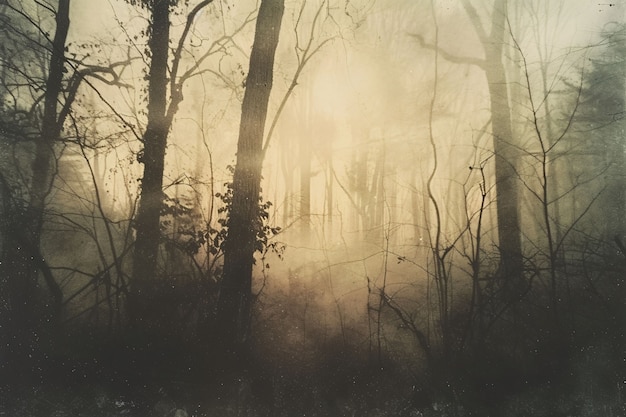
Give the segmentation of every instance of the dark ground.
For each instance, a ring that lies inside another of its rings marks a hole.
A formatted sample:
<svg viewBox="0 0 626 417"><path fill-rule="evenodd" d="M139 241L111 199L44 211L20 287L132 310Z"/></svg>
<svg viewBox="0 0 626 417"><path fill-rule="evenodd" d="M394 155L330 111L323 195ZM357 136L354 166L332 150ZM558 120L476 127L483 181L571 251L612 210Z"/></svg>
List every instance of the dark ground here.
<svg viewBox="0 0 626 417"><path fill-rule="evenodd" d="M147 342L138 337L128 337L114 341L103 336L85 333L69 335L48 345L18 366L5 363L0 396L0 415L13 417L74 416L96 417L121 416L155 417L250 416L362 416L366 417L401 416L490 416L499 417L546 416L614 417L626 415L626 380L616 380L615 368L606 358L610 356L602 346L592 347L578 355L558 372L534 376L509 373L509 378L487 378L457 384L451 395L444 398L433 393L427 382L419 385L406 376L402 366L388 361L381 367L363 359L357 351L336 352L313 365L302 356L302 367L281 366L280 362L254 358L245 367L219 362L209 343L203 346L186 340ZM498 374L485 369L484 375Z"/></svg>

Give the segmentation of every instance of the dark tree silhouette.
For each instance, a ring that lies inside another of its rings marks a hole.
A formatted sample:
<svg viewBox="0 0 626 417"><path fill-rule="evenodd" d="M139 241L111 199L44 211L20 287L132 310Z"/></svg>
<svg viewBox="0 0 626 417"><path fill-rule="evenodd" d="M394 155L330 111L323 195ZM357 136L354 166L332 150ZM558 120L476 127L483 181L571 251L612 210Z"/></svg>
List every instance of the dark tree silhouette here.
<svg viewBox="0 0 626 417"><path fill-rule="evenodd" d="M217 309L217 318L219 333L223 338L222 342L227 350L235 354L244 346L249 330L251 299L252 270L254 262L254 255L257 245L257 235L261 225L259 214L260 187L263 155L263 141L269 97L272 89L275 52L277 47L284 8L284 0L263 0L260 6L250 60L245 92L243 100L237 151L237 159L233 180L233 197L228 224L228 235L224 244L224 269Z"/></svg>
<svg viewBox="0 0 626 417"><path fill-rule="evenodd" d="M55 11L55 25L54 38L48 39L49 45L43 48L26 35L23 41L27 47L39 50L43 54L47 49L46 66L44 73L41 119L33 140L33 156L30 162L30 178L28 182L27 200L21 210L12 210L13 220L7 230L8 240L5 255L5 270L12 315L16 325L27 331L34 326L39 318L36 293L38 285L38 278L40 270L53 298L54 315L59 316L62 300L62 292L51 273L40 250L46 200L51 190L55 175L57 158L55 152L55 147L61 138L63 126L74 98L69 96L64 100L66 60L66 41L70 25L69 15L70 7L70 0L60 0ZM6 7L19 16L24 16L34 31L44 31L39 22L29 18L24 10L8 3ZM5 186L5 198L9 198L9 187ZM20 28L12 27L12 32L21 33ZM12 71L20 71L14 65Z"/></svg>
<svg viewBox="0 0 626 417"><path fill-rule="evenodd" d="M170 127L166 119L168 73L167 75L170 23L170 0L154 0L149 6L152 15L149 47L151 58L148 79L148 122L143 137L144 149L138 160L145 166L141 186L140 202L135 224L137 232L133 260L132 290L129 296L129 312L132 320L139 320L144 313L139 305L145 290L154 279L157 272L157 257L160 238L159 220L163 197L162 191L164 162L167 138Z"/></svg>
<svg viewBox="0 0 626 417"><path fill-rule="evenodd" d="M600 197L593 216L599 221L592 227L603 235L602 237L610 241L616 235L622 239L626 233L626 193L625 180L626 156L624 146L624 140L626 124L626 45L626 26L622 23L609 23L602 32L601 54L590 59L591 64L581 96L581 109L575 122L577 132L570 138L572 153L580 155L573 160L570 169L574 178L592 178L602 171L605 190Z"/></svg>
<svg viewBox="0 0 626 417"><path fill-rule="evenodd" d="M172 3L168 0L153 0L142 3L151 10L150 37L148 47L151 58L148 79L148 123L142 139L144 147L138 158L144 166L138 212L135 221L135 227L137 232L133 257L133 269L131 290L129 296L129 315L132 322L140 321L151 317L160 307L152 303L149 294L158 275L157 262L159 246L161 240L160 217L163 206L163 173L168 134L179 105L183 99L182 90L184 83L195 71L208 54L198 57L195 65L179 77L178 71L184 43L196 16L202 9L210 4L213 0L205 0L198 3L188 15L185 27L174 52L169 73L170 9Z"/></svg>
<svg viewBox="0 0 626 417"><path fill-rule="evenodd" d="M0 335L6 342L1 349L2 362L7 361L9 368L3 371L13 376L18 371L18 380L30 375L29 369L35 369L36 354L40 345L40 328L58 321L62 309L63 293L41 251L41 245L46 205L56 175L58 144L62 136L62 130L74 97L67 93L66 41L70 25L70 0L59 0L55 10L50 5L43 8L54 16L54 29L50 30L43 19L35 17L28 5L11 2L2 2L2 73L3 102L0 108L2 145L17 149L23 164L3 164L0 174L2 206L0 233L3 241L0 262L0 286L2 310ZM20 95L21 83L32 84L31 94ZM42 64L35 70L29 61L33 57ZM49 292L44 292L40 280L40 273ZM30 102L19 101L14 97L27 97ZM10 107L8 97L14 98Z"/></svg>

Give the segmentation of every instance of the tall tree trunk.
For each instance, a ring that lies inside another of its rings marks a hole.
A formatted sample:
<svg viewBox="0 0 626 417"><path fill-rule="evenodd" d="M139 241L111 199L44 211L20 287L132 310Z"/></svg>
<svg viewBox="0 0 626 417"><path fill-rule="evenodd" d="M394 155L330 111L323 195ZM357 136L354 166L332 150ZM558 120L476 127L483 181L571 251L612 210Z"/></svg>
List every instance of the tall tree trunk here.
<svg viewBox="0 0 626 417"><path fill-rule="evenodd" d="M494 6L490 42L484 45L487 59L486 72L489 87L492 117L492 130L495 156L496 186L498 230L501 259L501 271L506 279L516 285L520 283L523 270L523 265L519 211L519 183L517 169L519 158L519 151L515 144L511 124L511 119L506 72L502 61L503 57L504 39L507 9L507 0L497 0Z"/></svg>
<svg viewBox="0 0 626 417"><path fill-rule="evenodd" d="M38 345L37 327L51 318L57 319L61 314L63 295L41 253L41 241L46 201L49 194L55 177L56 165L55 144L59 141L64 120L59 114L59 104L62 97L66 40L70 25L69 14L71 0L59 0L55 18L56 28L50 52L50 58L43 100L44 104L40 132L34 144L34 157L31 163L31 177L28 207L25 213L16 209L10 187L2 177L3 219L6 223L1 231L4 241L2 257L2 289L8 297L7 316L2 317L2 336L6 338L8 353L8 361L12 370L4 369L8 373L21 372L16 377L25 377L33 363ZM40 271L52 298L52 309L49 309L39 293L39 275ZM66 101L65 106L69 106L72 102Z"/></svg>
<svg viewBox="0 0 626 417"><path fill-rule="evenodd" d="M508 287L515 287L521 282L523 267L519 206L519 183L517 169L519 158L519 151L515 143L511 126L511 118L506 71L503 62L503 54L507 12L507 0L495 0L491 20L491 29L488 34L469 0L463 0L463 4L474 26L485 51L485 60L481 65L485 72L489 88L492 119L492 130L495 159L496 191L499 246L501 258L500 271Z"/></svg>
<svg viewBox="0 0 626 417"><path fill-rule="evenodd" d="M487 77L489 85L492 114L492 130L495 156L496 193L499 246L501 258L501 271L504 277L514 282L520 282L523 267L522 260L521 237L519 213L519 183L517 175L518 150L512 142L513 138L511 127L506 81L501 61L494 63L494 68L487 71Z"/></svg>
<svg viewBox="0 0 626 417"><path fill-rule="evenodd" d="M224 269L217 309L218 331L226 351L237 354L245 348L250 322L252 271L257 234L260 225L259 210L260 187L262 168L262 147L269 97L272 89L274 60L284 9L284 0L262 0L257 18L255 37L251 53L245 93L243 101L237 152L237 159L233 181L233 198L228 225L228 233L225 243Z"/></svg>
<svg viewBox="0 0 626 417"><path fill-rule="evenodd" d="M326 205L325 220L328 225L328 229L327 233L329 238L332 236L333 232L334 201L334 195L333 190L334 184L333 175L334 172L332 152L331 150L328 154L326 161L326 182L325 186L326 196Z"/></svg>
<svg viewBox="0 0 626 417"><path fill-rule="evenodd" d="M160 214L163 198L162 185L166 145L170 124L166 118L168 76L167 72L170 22L169 17L169 0L154 0L151 6L152 10L151 35L149 43L151 59L148 82L148 123L143 138L144 148L139 160L144 166L139 207L135 221L136 237L133 258L133 269L131 289L129 296L129 313L131 322L142 321L150 316L150 303L148 291L152 286L157 274L157 262L160 238Z"/></svg>
<svg viewBox="0 0 626 417"><path fill-rule="evenodd" d="M46 266L40 251L41 239L46 198L50 192L55 175L56 156L53 148L60 138L63 122L59 117L58 107L63 87L63 79L65 60L65 46L70 24L69 16L70 0L60 0L55 17L56 26L53 41L44 96L44 105L41 128L41 132L35 143L35 155L31 165L32 169L29 204L25 219L11 226L12 243L7 257L13 262L9 285L11 289L12 311L19 324L27 329L34 325L37 318L37 309L35 293L38 286L39 271ZM53 297L54 303L54 312L57 317L60 313L63 293L51 274L45 273L44 277Z"/></svg>

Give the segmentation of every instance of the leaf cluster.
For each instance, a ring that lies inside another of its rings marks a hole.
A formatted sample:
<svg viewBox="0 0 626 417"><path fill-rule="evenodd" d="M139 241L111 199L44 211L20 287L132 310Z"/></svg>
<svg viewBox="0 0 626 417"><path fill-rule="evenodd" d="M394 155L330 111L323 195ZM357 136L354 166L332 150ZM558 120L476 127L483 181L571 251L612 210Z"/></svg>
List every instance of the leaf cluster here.
<svg viewBox="0 0 626 417"><path fill-rule="evenodd" d="M253 226L256 231L255 248L255 252L264 253L268 250L272 250L277 253L281 258L283 252L274 244L270 243L271 238L280 233L281 227L270 227L269 220L270 215L269 211L273 204L271 201L264 201L262 197L259 197L257 215L256 219L253 219ZM224 183L225 193L216 193L216 197L222 201L222 206L218 209L218 213L223 216L218 221L221 227L219 237L219 249L223 250L224 241L228 231L228 226L230 218L229 214L232 210L233 196L233 182ZM228 165L227 169L232 173L234 172L234 167Z"/></svg>
<svg viewBox="0 0 626 417"><path fill-rule="evenodd" d="M164 1L162 0L127 0L128 3L134 6L137 6L151 10L153 6L156 1ZM170 7L171 6L175 6L179 4L181 0L169 0ZM189 2L189 0L184 0L182 3L186 6L188 6Z"/></svg>

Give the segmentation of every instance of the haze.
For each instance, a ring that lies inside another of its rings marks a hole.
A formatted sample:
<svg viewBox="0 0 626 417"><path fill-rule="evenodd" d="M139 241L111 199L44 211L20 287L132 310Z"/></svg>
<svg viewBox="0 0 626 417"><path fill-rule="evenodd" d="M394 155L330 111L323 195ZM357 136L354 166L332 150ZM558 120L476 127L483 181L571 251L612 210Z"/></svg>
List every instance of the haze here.
<svg viewBox="0 0 626 417"><path fill-rule="evenodd" d="M626 95L626 4L574 0L302 0L285 2L263 140L260 216L256 221L249 330L245 325L246 366L221 365L217 312L228 232L242 111L259 2L215 0L195 15L175 68L175 55L190 12L200 0L171 5L168 75L181 82L182 99L168 129L154 276L147 279L159 323L136 327L131 319L132 265L144 166L144 137L149 124L150 8L119 0L73 0L56 108L61 116L70 101L58 138L50 142L50 186L37 207L37 140L46 136L44 109L58 2L2 1L0 168L3 337L19 341L0 352L24 362L2 361L3 369L26 373L22 381L6 378L7 394L0 393L0 411L39 415L29 390L37 385L61 412L71 409L73 394L53 390L55 378L88 387L78 397L85 413L155 415L429 415L540 415L613 416L623 411L626 205L624 118ZM40 212L40 233L30 233L30 214ZM167 104L177 98L168 79ZM16 293L36 306L29 311ZM34 359L18 353L28 345ZM19 284L34 276L32 289ZM71 368L84 373L77 381Z"/></svg>

